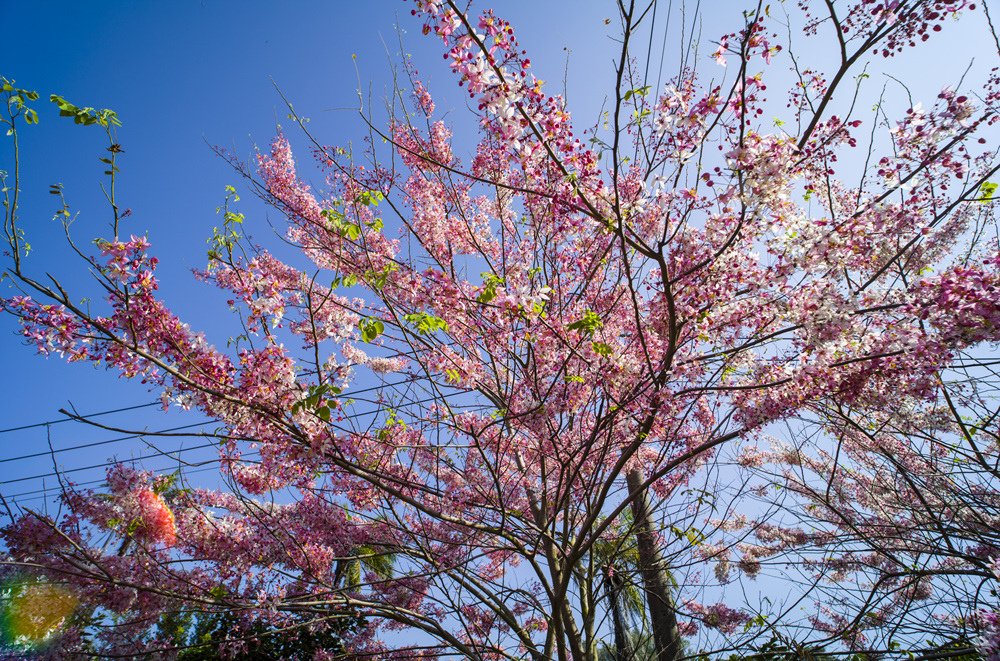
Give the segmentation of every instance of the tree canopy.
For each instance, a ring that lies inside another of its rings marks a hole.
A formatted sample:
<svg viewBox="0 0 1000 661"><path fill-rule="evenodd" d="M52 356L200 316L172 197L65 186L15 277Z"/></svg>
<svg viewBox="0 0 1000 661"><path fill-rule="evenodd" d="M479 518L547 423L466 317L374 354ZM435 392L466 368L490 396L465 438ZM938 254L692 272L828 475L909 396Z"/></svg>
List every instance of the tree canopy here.
<svg viewBox="0 0 1000 661"><path fill-rule="evenodd" d="M3 535L12 563L30 570L34 584L72 596L84 624L64 618L59 654L87 645L98 654L184 654L185 643L154 629L161 613L202 613L203 623L225 622L220 647L241 654L267 631L300 631L300 647L274 654L389 658L554 659L808 658L1000 653L998 445L995 350L1000 334L1000 250L996 222L998 73L976 70L927 99L894 104L868 83L876 69L893 81L894 64L955 19L990 31L983 8L968 0L752 4L733 33L714 35L711 55L693 41L675 76L664 83L637 57L638 41L672 10L652 2L618 2L615 84L597 123L576 129L567 103L536 78L511 24L491 10L474 11L451 0L414 0L411 21L439 43L480 129L475 145L459 145L410 59L403 61L385 121L361 108L371 139L360 148L328 146L289 104L291 123L248 163L225 151L241 181L228 189L200 279L229 293L235 341L215 347L159 295L155 249L121 212L114 185L120 163L118 116L51 96L61 115L105 133L110 228L90 249L72 244L93 275L102 298L81 304L82 285L32 271L15 167L5 183L6 278L20 290L1 303L39 352L98 365L149 384L167 406L199 411L213 420L226 489L191 488L183 479L115 465L100 490L63 485L61 516L11 510ZM255 195L286 220L285 245L261 245L246 239L242 196ZM17 164L18 134L40 121L38 94L3 79L11 151ZM353 391L378 383L378 415L357 416ZM323 185L307 184L302 155L311 156Z"/></svg>

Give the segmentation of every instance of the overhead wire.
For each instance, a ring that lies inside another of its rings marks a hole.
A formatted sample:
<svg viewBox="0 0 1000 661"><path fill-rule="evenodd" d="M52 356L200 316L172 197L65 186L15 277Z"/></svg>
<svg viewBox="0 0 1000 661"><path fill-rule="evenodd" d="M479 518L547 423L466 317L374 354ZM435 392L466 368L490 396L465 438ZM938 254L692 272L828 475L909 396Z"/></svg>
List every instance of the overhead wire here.
<svg viewBox="0 0 1000 661"><path fill-rule="evenodd" d="M43 479L47 477L56 477L62 475L107 467L121 462L116 461L114 462L103 462L86 466L64 469L57 471L0 481L0 486L18 483L38 479ZM140 461L154 458L162 456L170 456L170 452L178 452L191 451L210 447L214 447L217 443L212 442L186 448L182 448L172 451L160 451L131 458L127 461Z"/></svg>
<svg viewBox="0 0 1000 661"><path fill-rule="evenodd" d="M61 490L57 488L44 488L3 496L9 500L19 502L41 500L47 498L50 492L57 492ZM100 478L92 480L76 483L72 486L77 487L98 486L106 483L105 479ZM188 470L184 471L184 476L218 470L213 466L208 466L204 467L196 467L192 470ZM195 466L204 466L210 463L217 463L219 459L215 458L209 461L198 462ZM242 458L244 459L252 457L259 456L259 451L246 454Z"/></svg>
<svg viewBox="0 0 1000 661"><path fill-rule="evenodd" d="M18 426L0 429L0 434L42 427L78 420L78 418L91 418L145 408L161 404L160 400L147 403L103 411L77 416L66 416L61 418Z"/></svg>
<svg viewBox="0 0 1000 661"><path fill-rule="evenodd" d="M147 432L139 432L113 439L108 439L61 448L7 457L0 457L0 464L7 463L74 450L110 444L140 437L146 435L151 436L185 429L197 425L187 425L178 427ZM0 433L43 427L64 422L75 421L80 422L90 418L149 407L155 405L162 405L162 401L155 401L146 404L142 404L89 414L72 416L0 430ZM360 395L384 388L390 388L412 382L412 380L406 379L392 383L384 384L344 393L345 398L376 404L374 400L356 397Z"/></svg>
<svg viewBox="0 0 1000 661"><path fill-rule="evenodd" d="M110 467L118 463L143 461L163 457L183 462L187 467L218 463L219 458L193 463L179 459L179 453L214 447L218 443L212 442L174 450L164 450L123 460L116 460L8 480L0 481L0 486L4 485L58 477L65 474ZM132 434L116 438L19 456L0 459L0 463L39 457L72 450L98 446L170 432L204 426L214 421L207 420L200 422L171 428ZM57 489L42 488L4 496L11 501L37 500L44 498L46 494ZM392 387L411 382L411 379L389 384L384 384L344 394L357 395L388 387ZM375 409L346 415L342 419L352 420L374 415L381 409ZM90 486L105 483L103 478L74 484L74 486ZM433 396L406 403L406 405L414 405L436 400L438 396ZM200 473L215 470L215 466L186 471L185 474ZM243 455L243 459L260 455L259 450ZM462 393L453 392L442 396L448 399ZM127 407L117 411L129 410L140 407ZM65 420L79 420L71 417Z"/></svg>
<svg viewBox="0 0 1000 661"><path fill-rule="evenodd" d="M108 439L69 446L39 452L4 458L0 458L0 464L63 453L65 452L111 444L139 438L145 436L153 436L171 432L180 431L207 424L207 421L152 431L142 432L116 438ZM0 484L4 484L4 481L0 481Z"/></svg>

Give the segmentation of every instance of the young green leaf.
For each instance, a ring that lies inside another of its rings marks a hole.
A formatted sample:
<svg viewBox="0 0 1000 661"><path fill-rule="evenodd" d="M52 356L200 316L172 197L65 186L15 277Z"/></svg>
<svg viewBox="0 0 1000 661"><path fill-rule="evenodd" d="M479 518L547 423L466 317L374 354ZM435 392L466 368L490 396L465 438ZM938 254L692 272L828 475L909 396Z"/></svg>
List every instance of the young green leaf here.
<svg viewBox="0 0 1000 661"><path fill-rule="evenodd" d="M404 319L413 326L419 334L428 335L439 330L444 331L448 331L448 325L446 321L428 313L421 312L404 315Z"/></svg>
<svg viewBox="0 0 1000 661"><path fill-rule="evenodd" d="M568 325L568 329L581 331L590 336L591 336L604 325L599 316L593 311L589 310L584 313L582 318Z"/></svg>
<svg viewBox="0 0 1000 661"><path fill-rule="evenodd" d="M375 319L364 319L360 321L359 325L361 332L361 337L362 341L369 343L373 341L384 332L384 324L381 320Z"/></svg>

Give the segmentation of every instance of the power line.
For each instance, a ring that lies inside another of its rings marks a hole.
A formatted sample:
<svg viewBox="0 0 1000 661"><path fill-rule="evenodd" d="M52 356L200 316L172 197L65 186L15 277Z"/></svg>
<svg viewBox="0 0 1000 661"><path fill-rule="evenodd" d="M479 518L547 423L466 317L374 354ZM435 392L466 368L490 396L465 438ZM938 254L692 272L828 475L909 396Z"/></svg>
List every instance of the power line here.
<svg viewBox="0 0 1000 661"><path fill-rule="evenodd" d="M0 434L47 426L72 421L78 420L78 418L89 418L96 417L145 408L161 404L160 400L143 404L139 404L127 407L104 411L78 416L68 416L61 418L9 428L4 429L0 429Z"/></svg>
<svg viewBox="0 0 1000 661"><path fill-rule="evenodd" d="M213 422L209 420L184 426L137 434L45 452L4 459L0 462L12 461L24 458L48 455L54 452L60 452L101 445L174 431L201 426ZM11 484L34 480L60 476L64 474L110 467L123 461L110 461L87 466L55 471L11 480L1 481L0 485ZM173 451L159 451L127 460L132 462L161 457L168 457L180 460L179 457L171 457L171 453L178 453L213 447L217 444L213 442L185 448L179 448ZM46 488L6 496L9 500L47 492ZM343 419L350 420L377 414L379 409L346 415ZM402 381L392 384L385 384L360 390L353 393L355 395L386 387L393 387L410 381ZM406 405L414 405L436 400L438 396L433 396L406 403ZM105 481L100 479L81 483L75 486L100 484ZM194 464L183 462L197 467L207 463L217 463L219 458ZM441 395L446 398L462 394L460 391ZM260 455L258 451L243 455L243 458ZM204 472L213 468L189 472Z"/></svg>
<svg viewBox="0 0 1000 661"><path fill-rule="evenodd" d="M16 500L20 502L29 501L41 500L47 497L45 494L58 489L37 489L35 490L18 493L5 496L8 500ZM197 474L217 470L214 466L209 466L205 467L197 467L195 469L184 471L184 475ZM80 487L100 485L106 482L104 479L96 479L74 484L74 487ZM220 462L218 458L192 464L198 466L202 466L209 463L215 463ZM243 455L242 460L251 457L259 456L259 451Z"/></svg>
<svg viewBox="0 0 1000 661"><path fill-rule="evenodd" d="M203 421L196 423L153 431L142 432L116 438L86 443L22 455L4 458L0 458L0 464L45 456L49 456L65 452L116 443L143 437L148 435L152 436L189 429L207 424L212 421Z"/></svg>
<svg viewBox="0 0 1000 661"><path fill-rule="evenodd" d="M106 467L113 465L120 462L104 462L87 466L66 469L58 471L1 481L0 486L28 481L48 477L55 477L61 475ZM140 461L146 459L150 459L162 456L169 456L169 451L157 451L157 452L132 458L131 461ZM212 442L186 448L181 448L173 452L191 451L210 447L214 447L216 443Z"/></svg>
<svg viewBox="0 0 1000 661"><path fill-rule="evenodd" d="M48 493L58 489L52 488L44 488L7 495L4 498L21 502L42 500L46 498ZM184 470L184 476L217 470L217 467L205 465L219 463L221 459L217 458L194 463L183 462L189 466L194 466L194 470ZM74 484L75 487L95 486L105 484L105 479L95 479ZM245 461L249 458L260 456L260 451L254 451L240 456L240 461ZM60 473L50 473L45 477L55 477ZM104 467L110 466L120 462L107 462ZM192 447L178 450L183 451L197 449ZM162 453L162 456L167 456L167 453Z"/></svg>
<svg viewBox="0 0 1000 661"><path fill-rule="evenodd" d="M50 450L9 457L0 458L0 464L75 450L104 445L135 439L147 435L154 435L187 429L207 422L154 431L137 433L121 437ZM42 427L63 422L74 421L83 422L88 418L128 411L160 404L162 402L156 401L148 403L85 415L71 416L51 421L42 422L1 430L0 433ZM412 382L411 380L403 380L393 383L383 384L345 393L346 399L352 399L359 395L385 388L390 388ZM359 400L370 403L377 403L373 400L362 398Z"/></svg>

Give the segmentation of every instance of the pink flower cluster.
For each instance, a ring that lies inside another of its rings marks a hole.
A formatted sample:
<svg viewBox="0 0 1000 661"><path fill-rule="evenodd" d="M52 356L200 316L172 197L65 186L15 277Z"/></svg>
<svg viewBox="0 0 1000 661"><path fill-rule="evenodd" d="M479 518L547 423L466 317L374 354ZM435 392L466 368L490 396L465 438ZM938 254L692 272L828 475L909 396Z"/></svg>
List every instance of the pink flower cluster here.
<svg viewBox="0 0 1000 661"><path fill-rule="evenodd" d="M752 619L749 614L740 610L734 609L722 603L717 603L706 606L695 602L686 603L687 610L696 615L703 625L708 628L716 629L725 634L732 634Z"/></svg>
<svg viewBox="0 0 1000 661"><path fill-rule="evenodd" d="M17 316L21 324L21 334L34 344L38 353L45 355L55 352L60 356L64 356L70 361L85 359L87 354L85 327L78 317L66 310L65 306L53 304L40 304L33 299L25 296L16 296L2 301L3 309Z"/></svg>
<svg viewBox="0 0 1000 661"><path fill-rule="evenodd" d="M992 611L980 611L975 614L975 620L980 632L976 646L977 650L983 657L984 661L1000 661L1000 612Z"/></svg>

